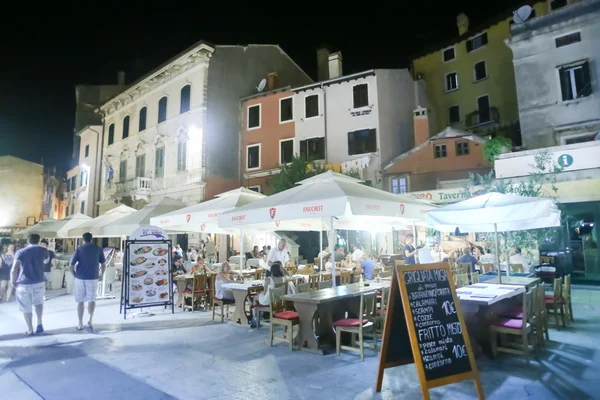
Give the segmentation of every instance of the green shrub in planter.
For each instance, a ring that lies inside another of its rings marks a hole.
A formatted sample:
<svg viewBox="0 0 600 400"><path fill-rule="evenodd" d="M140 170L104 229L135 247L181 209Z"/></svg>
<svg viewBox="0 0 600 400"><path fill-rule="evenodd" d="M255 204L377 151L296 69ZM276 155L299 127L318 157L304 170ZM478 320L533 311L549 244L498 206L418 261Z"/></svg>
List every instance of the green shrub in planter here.
<svg viewBox="0 0 600 400"><path fill-rule="evenodd" d="M502 137L497 137L489 140L485 143L484 148L484 157L488 162L493 163L496 157L500 154L504 153L506 149L510 150L512 146L512 142L510 139Z"/></svg>

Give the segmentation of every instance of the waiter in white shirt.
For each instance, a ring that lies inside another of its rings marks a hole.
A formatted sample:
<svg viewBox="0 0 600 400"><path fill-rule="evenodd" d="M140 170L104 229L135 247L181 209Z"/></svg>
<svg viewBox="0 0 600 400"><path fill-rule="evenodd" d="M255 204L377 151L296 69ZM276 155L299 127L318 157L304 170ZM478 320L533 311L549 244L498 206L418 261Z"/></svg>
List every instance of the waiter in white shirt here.
<svg viewBox="0 0 600 400"><path fill-rule="evenodd" d="M277 247L271 249L268 256L268 263L269 267L276 261L280 261L285 268L286 263L290 260L289 255L286 249L286 243L285 239L280 239Z"/></svg>
<svg viewBox="0 0 600 400"><path fill-rule="evenodd" d="M359 268L363 257L364 253L360 248L359 244L354 244L354 250L352 254L352 262L355 264L356 268Z"/></svg>

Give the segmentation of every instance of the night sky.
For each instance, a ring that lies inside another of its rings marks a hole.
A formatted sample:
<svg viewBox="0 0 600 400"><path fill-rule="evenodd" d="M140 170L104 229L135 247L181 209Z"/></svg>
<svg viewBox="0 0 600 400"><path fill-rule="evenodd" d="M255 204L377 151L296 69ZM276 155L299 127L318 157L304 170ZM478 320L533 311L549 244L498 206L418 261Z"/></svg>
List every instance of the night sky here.
<svg viewBox="0 0 600 400"><path fill-rule="evenodd" d="M30 10L5 9L0 17L0 39L2 59L0 65L0 155L10 154L49 166L55 165L64 170L70 167L74 117L74 85L79 84L112 84L116 82L118 70L125 70L128 84L201 39L219 44L275 43L280 45L310 76L316 79L316 48L325 44L333 51L342 50L345 74L373 68L402 68L407 66L411 55L442 40L457 36L456 15L463 10L469 16L471 28L480 24L497 13L511 8L515 1L492 3L481 1L430 2L421 0L408 5L404 2L396 2L397 6L375 7L376 2L340 3L346 5L330 9L323 9L324 2L312 4L308 2L292 3L278 2L276 8L249 2L241 7L228 2L222 9L207 9L204 2L155 2L151 1L101 2L86 8L54 8L30 13L39 6L28 3ZM169 12L171 6L178 8Z"/></svg>

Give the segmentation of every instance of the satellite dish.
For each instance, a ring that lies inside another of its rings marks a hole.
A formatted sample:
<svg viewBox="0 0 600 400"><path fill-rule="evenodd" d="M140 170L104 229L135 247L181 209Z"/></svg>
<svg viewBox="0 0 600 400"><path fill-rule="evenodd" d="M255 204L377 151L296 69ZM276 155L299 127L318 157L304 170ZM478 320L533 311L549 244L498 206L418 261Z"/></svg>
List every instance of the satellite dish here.
<svg viewBox="0 0 600 400"><path fill-rule="evenodd" d="M258 92L262 92L265 89L267 81L266 79L262 79L256 88Z"/></svg>
<svg viewBox="0 0 600 400"><path fill-rule="evenodd" d="M525 22L531 15L533 10L531 6L527 5L521 7L517 10L513 12L513 21L517 24Z"/></svg>

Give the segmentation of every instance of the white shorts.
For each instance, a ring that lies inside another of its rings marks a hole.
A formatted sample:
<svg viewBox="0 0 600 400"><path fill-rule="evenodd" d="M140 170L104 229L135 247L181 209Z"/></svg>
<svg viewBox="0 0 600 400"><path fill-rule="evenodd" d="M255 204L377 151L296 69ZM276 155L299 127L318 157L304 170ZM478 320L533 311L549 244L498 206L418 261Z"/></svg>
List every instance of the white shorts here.
<svg viewBox="0 0 600 400"><path fill-rule="evenodd" d="M77 303L86 302L94 302L96 299L98 287L98 279L84 280L75 278L74 283L73 294L74 292L74 298Z"/></svg>
<svg viewBox="0 0 600 400"><path fill-rule="evenodd" d="M32 313L32 307L41 305L44 303L45 287L46 283L44 282L34 284L19 284L16 289L15 296L19 306L20 311L24 313Z"/></svg>

